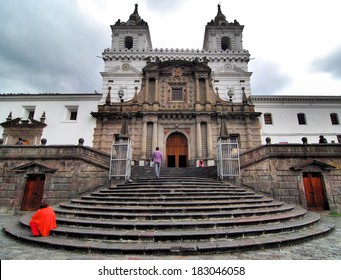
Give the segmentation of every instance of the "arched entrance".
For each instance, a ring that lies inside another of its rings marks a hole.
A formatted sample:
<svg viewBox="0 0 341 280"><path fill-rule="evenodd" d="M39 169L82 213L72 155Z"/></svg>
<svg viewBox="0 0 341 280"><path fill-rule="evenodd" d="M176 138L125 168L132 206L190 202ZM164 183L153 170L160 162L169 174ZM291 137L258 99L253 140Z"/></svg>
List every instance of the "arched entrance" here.
<svg viewBox="0 0 341 280"><path fill-rule="evenodd" d="M186 137L181 133L175 132L177 133L172 133L168 138L166 144L166 155L167 167L187 167L188 165L188 142Z"/></svg>

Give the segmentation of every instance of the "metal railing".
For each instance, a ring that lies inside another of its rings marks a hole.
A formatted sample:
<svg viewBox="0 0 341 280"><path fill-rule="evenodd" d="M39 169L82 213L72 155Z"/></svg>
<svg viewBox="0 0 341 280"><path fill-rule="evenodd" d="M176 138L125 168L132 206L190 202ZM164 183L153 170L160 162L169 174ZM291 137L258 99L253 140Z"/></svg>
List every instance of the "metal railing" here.
<svg viewBox="0 0 341 280"><path fill-rule="evenodd" d="M229 178L240 177L240 164L239 151L238 142L234 139L219 139L217 145L217 172L220 179Z"/></svg>
<svg viewBox="0 0 341 280"><path fill-rule="evenodd" d="M112 145L110 163L109 179L113 178L114 176L117 180L118 179L124 178L125 180L129 180L131 175L131 170L132 150L130 138L126 140L121 140L118 142L114 142Z"/></svg>

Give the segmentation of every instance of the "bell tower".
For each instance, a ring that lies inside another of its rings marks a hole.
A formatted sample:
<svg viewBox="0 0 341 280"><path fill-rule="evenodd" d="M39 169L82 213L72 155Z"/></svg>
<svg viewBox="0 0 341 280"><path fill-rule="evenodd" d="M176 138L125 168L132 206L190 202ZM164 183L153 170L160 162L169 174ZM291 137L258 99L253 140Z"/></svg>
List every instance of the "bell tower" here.
<svg viewBox="0 0 341 280"><path fill-rule="evenodd" d="M225 50L236 51L243 50L242 39L242 33L244 26L239 24L235 19L234 22L227 22L225 15L221 11L220 5L218 5L218 13L214 19L207 23L205 30L203 49L207 51L227 51Z"/></svg>
<svg viewBox="0 0 341 280"><path fill-rule="evenodd" d="M138 50L148 50L152 49L151 37L150 36L148 24L141 18L138 12L138 4L135 4L135 9L126 22L122 22L119 20L113 25L111 25L112 35L112 43L111 50L131 50L133 49Z"/></svg>
<svg viewBox="0 0 341 280"><path fill-rule="evenodd" d="M142 19L138 12L138 6L136 3L134 11L130 16L128 20L124 22L118 19L115 24L110 26L112 33L111 48L106 48L102 54L102 57L105 63L104 70L101 74L103 79L103 85L102 90L103 96L99 104L101 104L131 100L137 92L141 90L141 81L142 69L146 63L143 58L145 53L147 53L152 50L152 44L148 23Z"/></svg>
<svg viewBox="0 0 341 280"><path fill-rule="evenodd" d="M243 42L242 37L244 26L239 24L237 20L230 22L226 19L226 16L222 13L220 4L218 7L218 12L214 19L206 24L203 43L203 50L209 54L207 57L212 57L207 66L212 68L213 83L213 87L222 99L230 101L234 103L244 103L251 94L250 78L252 73L248 71L248 63L250 60L250 55L248 51L243 48Z"/></svg>

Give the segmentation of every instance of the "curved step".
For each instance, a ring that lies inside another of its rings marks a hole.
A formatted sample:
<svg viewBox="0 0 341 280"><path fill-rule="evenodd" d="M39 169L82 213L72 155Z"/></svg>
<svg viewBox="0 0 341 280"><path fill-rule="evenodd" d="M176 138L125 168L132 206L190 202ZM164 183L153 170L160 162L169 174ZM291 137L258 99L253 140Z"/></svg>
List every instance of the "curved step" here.
<svg viewBox="0 0 341 280"><path fill-rule="evenodd" d="M188 205L179 207L175 206L174 207L170 206L167 207L163 206L158 207L142 206L124 206L117 207L104 204L96 204L92 205L87 204L65 203L59 203L60 208L80 211L89 210L110 212L125 213L171 213L178 212L183 213L192 212L192 213L205 211L207 213L219 211L224 211L242 209L266 208L273 207L279 207L285 203L278 201L274 201L270 199L264 199L262 200L258 200L256 204L254 201L244 201L244 203L232 203L224 205L216 204L214 203L210 205Z"/></svg>
<svg viewBox="0 0 341 280"><path fill-rule="evenodd" d="M166 213L152 212L143 212L137 213L123 212L107 211L103 212L93 209L86 210L82 209L81 211L77 210L64 209L59 207L55 207L55 213L63 216L63 217L72 215L76 217L85 217L96 219L113 219L124 220L122 219L131 220L159 220L186 219L193 219L197 220L201 219L218 218L236 217L257 216L266 215L285 212L293 210L294 206L290 205L285 205L285 206L278 204L277 208L275 203L271 204L272 207L268 207L249 209L236 209L228 211L224 210L214 209L216 211L198 211L194 212L186 211L186 212L170 210Z"/></svg>
<svg viewBox="0 0 341 280"><path fill-rule="evenodd" d="M307 211L300 207L281 202L241 187L226 186L221 183L201 180L195 185L193 177L189 180L174 178L168 182L160 184L159 180L150 179L133 184L119 185L99 190L72 200L55 207L58 228L52 231L52 235L47 237L31 237L28 223L32 214L24 216L17 224L4 227L7 233L20 239L41 244L72 249L93 250L121 253L185 254L189 253L226 252L230 250L237 250L254 249L281 245L308 239L328 232L334 228L332 220Z"/></svg>
<svg viewBox="0 0 341 280"><path fill-rule="evenodd" d="M47 237L31 237L30 232L27 228L23 228L19 223L4 227L5 232L12 236L28 242L58 248L77 250L94 251L123 254L191 254L220 253L245 250L250 249L259 249L277 247L280 245L291 245L295 243L308 240L320 236L329 232L336 226L331 219L327 217L321 217L320 222L313 227L304 228L297 232L287 232L265 235L261 235L257 237L232 238L223 240L201 241L191 242L192 241L159 242L115 242L103 240L96 242L92 239L84 239L76 237L69 237L65 238L55 235L51 235Z"/></svg>
<svg viewBox="0 0 341 280"><path fill-rule="evenodd" d="M99 230L94 228L82 228L63 226L58 225L58 228L53 230L53 234L57 235L72 236L77 236L85 238L91 238L121 241L125 240L128 241L148 241L152 242L169 241L183 241L185 240L190 241L215 239L240 238L247 236L256 236L268 234L297 231L302 228L311 226L315 224L319 221L320 217L318 214L312 213L308 213L304 218L296 221L288 221L284 222L280 225L277 223L264 225L261 227L252 225L246 226L233 226L220 229L206 230L188 230L184 231L164 230L132 230L128 232L125 230L113 230L103 229ZM20 219L21 223L29 228L29 215Z"/></svg>
<svg viewBox="0 0 341 280"><path fill-rule="evenodd" d="M306 210L299 208L295 211L285 212L275 214L268 216L234 217L219 219L197 220L181 220L159 221L154 221L150 220L142 221L138 220L133 223L128 220L113 220L83 219L75 217L57 217L57 223L85 227L111 228L114 229L161 229L171 228L184 229L188 229L192 227L197 228L215 228L236 225L261 224L273 222L284 221L296 218L301 218L306 214Z"/></svg>

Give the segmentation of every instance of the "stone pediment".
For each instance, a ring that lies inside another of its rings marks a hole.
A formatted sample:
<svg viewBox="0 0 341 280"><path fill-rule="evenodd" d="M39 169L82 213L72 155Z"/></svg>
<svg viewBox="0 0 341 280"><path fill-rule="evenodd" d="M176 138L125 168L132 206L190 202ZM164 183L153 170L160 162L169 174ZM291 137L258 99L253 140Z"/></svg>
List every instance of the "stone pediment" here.
<svg viewBox="0 0 341 280"><path fill-rule="evenodd" d="M290 170L297 171L310 171L310 169L315 168L317 168L321 170L331 170L336 168L337 167L315 160L310 160L295 166L290 167Z"/></svg>
<svg viewBox="0 0 341 280"><path fill-rule="evenodd" d="M57 169L54 169L47 166L33 161L26 164L20 165L12 169L14 171L18 173L41 174L50 173L53 173L57 171Z"/></svg>
<svg viewBox="0 0 341 280"><path fill-rule="evenodd" d="M229 63L228 63L224 65L223 65L218 68L214 70L214 75L217 76L222 75L226 75L226 72L229 72L230 75L236 74L241 75L239 74L246 75L250 74L250 72L248 72L241 68L233 64Z"/></svg>
<svg viewBox="0 0 341 280"><path fill-rule="evenodd" d="M1 126L5 128L12 127L21 127L38 128L43 128L47 125L45 123L32 119L25 119L25 120L21 118L14 118L16 119L9 120L0 124Z"/></svg>
<svg viewBox="0 0 341 280"><path fill-rule="evenodd" d="M138 69L131 65L126 63L125 63L120 66L117 66L110 69L109 71L105 72L101 72L102 77L109 77L122 76L126 75L127 76L132 76L141 75L141 71L138 70Z"/></svg>

